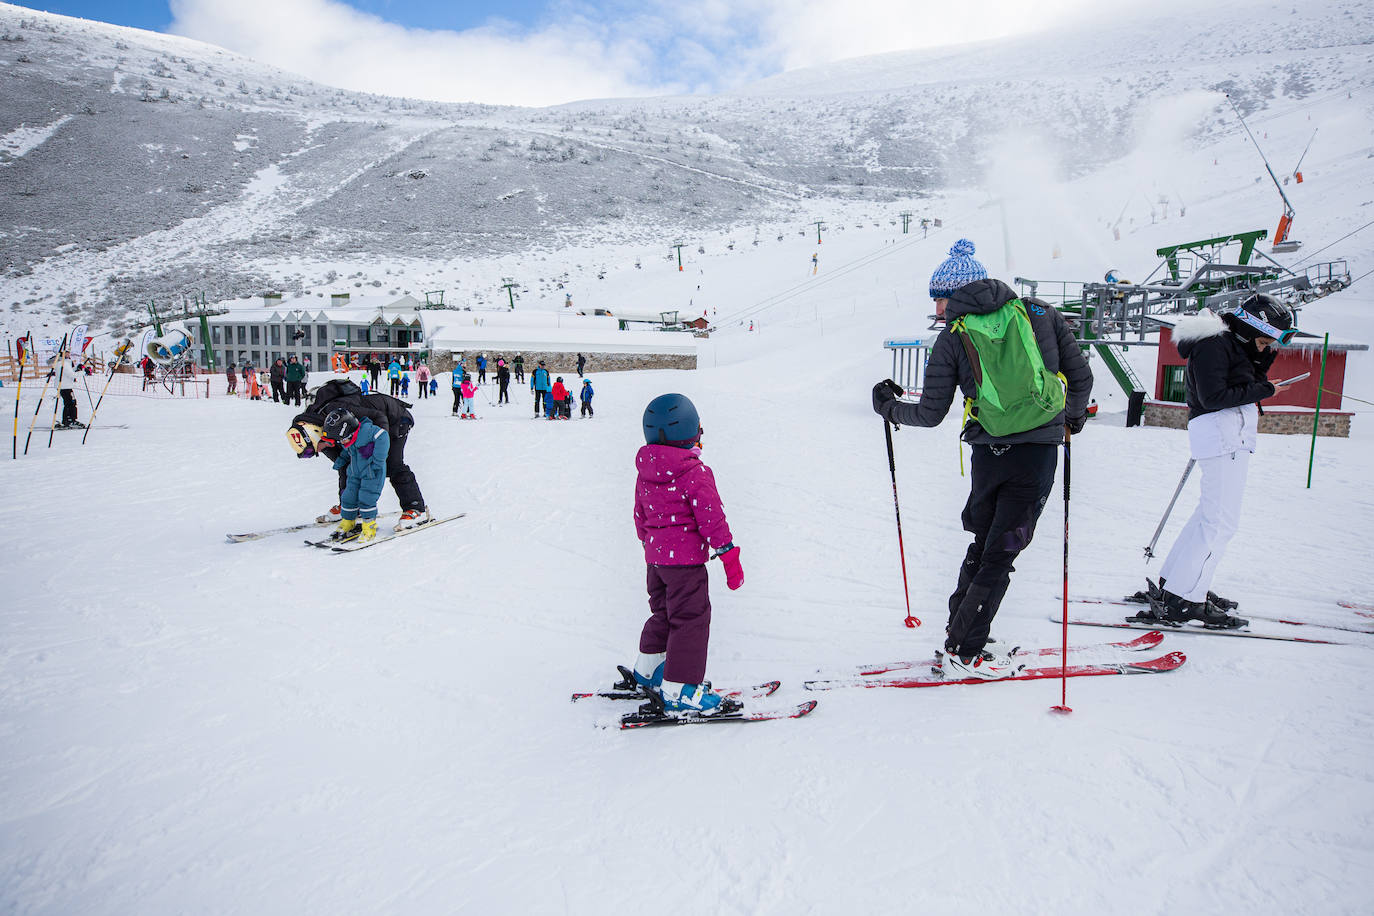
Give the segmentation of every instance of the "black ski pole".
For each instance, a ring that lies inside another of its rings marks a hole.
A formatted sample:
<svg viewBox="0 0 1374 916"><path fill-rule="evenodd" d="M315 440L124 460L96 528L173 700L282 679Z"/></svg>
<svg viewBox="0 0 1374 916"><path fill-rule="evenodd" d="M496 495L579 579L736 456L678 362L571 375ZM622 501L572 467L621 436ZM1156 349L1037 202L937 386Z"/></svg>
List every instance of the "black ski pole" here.
<svg viewBox="0 0 1374 916"><path fill-rule="evenodd" d="M1196 462L1195 458L1190 458L1173 495L1159 523L1149 544L1144 550L1146 562L1154 557L1154 549L1161 535L1163 529Z"/></svg>
<svg viewBox="0 0 1374 916"><path fill-rule="evenodd" d="M1063 485L1064 521L1062 603L1061 690L1061 703L1050 708L1056 713L1065 714L1072 712L1066 701L1067 667L1067 638L1069 614L1069 525L1071 454L1070 444L1071 434L1067 426L1064 431L1064 462Z"/></svg>
<svg viewBox="0 0 1374 916"><path fill-rule="evenodd" d="M911 614L908 579L904 554L904 547L900 517L900 512L895 464L895 457L892 439L892 424L885 420L884 424L887 452L892 480L893 495L902 571L907 613L904 623L909 629L921 626L921 621Z"/></svg>

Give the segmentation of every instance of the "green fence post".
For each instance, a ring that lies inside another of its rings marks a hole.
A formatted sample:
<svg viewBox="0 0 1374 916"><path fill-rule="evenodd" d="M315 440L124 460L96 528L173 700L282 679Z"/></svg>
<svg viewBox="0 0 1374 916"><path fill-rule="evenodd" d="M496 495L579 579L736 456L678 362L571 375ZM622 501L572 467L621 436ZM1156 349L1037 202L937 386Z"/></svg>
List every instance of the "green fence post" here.
<svg viewBox="0 0 1374 916"><path fill-rule="evenodd" d="M1320 414L1329 342L1329 331L1324 337L1321 359L1318 394L1314 414L1314 422L1309 460L1309 469L1307 479L1307 489L1311 488L1312 477L1315 454L1315 450Z"/></svg>

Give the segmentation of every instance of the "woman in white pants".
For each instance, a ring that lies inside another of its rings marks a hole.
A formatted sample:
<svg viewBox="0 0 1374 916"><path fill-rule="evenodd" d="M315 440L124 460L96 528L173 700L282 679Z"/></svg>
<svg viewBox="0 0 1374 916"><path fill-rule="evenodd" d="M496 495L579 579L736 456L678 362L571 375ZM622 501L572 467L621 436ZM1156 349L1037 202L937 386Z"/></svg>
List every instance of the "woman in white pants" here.
<svg viewBox="0 0 1374 916"><path fill-rule="evenodd" d="M1205 309L1178 322L1173 338L1181 355L1188 360L1185 377L1190 449L1202 477L1200 502L1174 543L1161 569L1160 590L1151 597L1151 615L1175 625L1195 619L1210 627L1235 628L1249 623L1228 613L1227 602L1209 594L1214 574L1229 542L1238 529L1249 460L1257 445L1259 402L1280 390L1265 375L1276 357L1275 345L1288 340L1295 332L1291 310L1268 295L1256 294L1220 317Z"/></svg>

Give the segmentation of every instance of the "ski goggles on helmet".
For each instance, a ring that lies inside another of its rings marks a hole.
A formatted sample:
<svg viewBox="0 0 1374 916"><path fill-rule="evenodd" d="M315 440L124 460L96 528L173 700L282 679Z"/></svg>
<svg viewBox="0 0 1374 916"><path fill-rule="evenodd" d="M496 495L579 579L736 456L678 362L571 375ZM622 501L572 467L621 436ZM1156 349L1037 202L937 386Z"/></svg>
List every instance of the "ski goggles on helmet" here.
<svg viewBox="0 0 1374 916"><path fill-rule="evenodd" d="M1232 314L1242 322L1256 331L1263 336L1271 338L1282 344L1287 344L1298 332L1297 328L1280 329L1265 320L1261 317L1238 306Z"/></svg>

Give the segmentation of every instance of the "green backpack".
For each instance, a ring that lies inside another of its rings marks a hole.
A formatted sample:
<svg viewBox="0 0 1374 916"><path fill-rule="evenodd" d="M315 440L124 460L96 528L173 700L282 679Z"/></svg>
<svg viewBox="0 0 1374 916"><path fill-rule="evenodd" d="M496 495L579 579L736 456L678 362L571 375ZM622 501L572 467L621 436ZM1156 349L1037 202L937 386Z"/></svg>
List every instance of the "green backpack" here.
<svg viewBox="0 0 1374 916"><path fill-rule="evenodd" d="M1028 431L1052 421L1065 406L1065 387L1061 377L1046 368L1024 303L1015 298L993 313L961 316L949 328L960 338L971 364L975 378L976 397L966 400L966 414L993 436L1005 436Z"/></svg>

